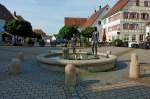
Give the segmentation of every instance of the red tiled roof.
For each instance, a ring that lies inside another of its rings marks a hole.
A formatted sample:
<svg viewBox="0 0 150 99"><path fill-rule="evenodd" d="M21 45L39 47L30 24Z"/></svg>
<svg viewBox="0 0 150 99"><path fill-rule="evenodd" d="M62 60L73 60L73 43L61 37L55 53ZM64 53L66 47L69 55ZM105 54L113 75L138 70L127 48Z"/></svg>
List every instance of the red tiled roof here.
<svg viewBox="0 0 150 99"><path fill-rule="evenodd" d="M84 27L87 27L92 25L96 20L99 16L100 14L101 16L101 12L102 14L104 10L108 7L110 6L108 5L104 6L103 8L99 9L100 10L96 12L89 17L87 21L84 25Z"/></svg>
<svg viewBox="0 0 150 99"><path fill-rule="evenodd" d="M15 18L13 16L10 12L4 5L0 4L0 19L2 19L6 21L9 21Z"/></svg>
<svg viewBox="0 0 150 99"><path fill-rule="evenodd" d="M106 18L114 14L120 10L127 4L129 0L119 0L110 10L106 15L105 18Z"/></svg>
<svg viewBox="0 0 150 99"><path fill-rule="evenodd" d="M85 23L87 20L87 18L77 18L69 17L65 17L65 23L64 21L65 25L72 25L81 26L82 27Z"/></svg>
<svg viewBox="0 0 150 99"><path fill-rule="evenodd" d="M42 29L35 29L32 31L43 36L47 35L46 34Z"/></svg>

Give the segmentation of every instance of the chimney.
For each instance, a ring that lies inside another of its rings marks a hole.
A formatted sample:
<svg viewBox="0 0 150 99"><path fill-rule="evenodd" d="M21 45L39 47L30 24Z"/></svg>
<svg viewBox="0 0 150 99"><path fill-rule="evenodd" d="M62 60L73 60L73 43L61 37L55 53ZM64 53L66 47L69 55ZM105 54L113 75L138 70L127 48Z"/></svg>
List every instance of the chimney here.
<svg viewBox="0 0 150 99"><path fill-rule="evenodd" d="M14 11L14 16L16 16L16 11Z"/></svg>
<svg viewBox="0 0 150 99"><path fill-rule="evenodd" d="M101 6L99 6L99 10L101 10Z"/></svg>

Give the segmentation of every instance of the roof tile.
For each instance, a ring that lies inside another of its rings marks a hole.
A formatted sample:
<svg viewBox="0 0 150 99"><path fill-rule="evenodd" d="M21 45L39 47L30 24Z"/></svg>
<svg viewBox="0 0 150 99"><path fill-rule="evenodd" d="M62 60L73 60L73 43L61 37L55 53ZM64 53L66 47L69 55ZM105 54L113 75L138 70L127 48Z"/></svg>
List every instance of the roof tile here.
<svg viewBox="0 0 150 99"><path fill-rule="evenodd" d="M0 19L7 20L5 21L9 21L15 18L13 16L10 12L4 5L0 4Z"/></svg>
<svg viewBox="0 0 150 99"><path fill-rule="evenodd" d="M89 17L87 21L84 25L84 27L87 27L92 25L96 20L99 16L100 15L101 15L106 8L110 6L108 5L104 6L103 8L99 9L100 10L96 12Z"/></svg>
<svg viewBox="0 0 150 99"><path fill-rule="evenodd" d="M110 10L106 15L105 18L106 18L114 14L120 10L127 4L129 0L119 0Z"/></svg>
<svg viewBox="0 0 150 99"><path fill-rule="evenodd" d="M85 23L87 20L87 18L77 18L69 17L65 17L65 25L72 25L81 26L82 27Z"/></svg>

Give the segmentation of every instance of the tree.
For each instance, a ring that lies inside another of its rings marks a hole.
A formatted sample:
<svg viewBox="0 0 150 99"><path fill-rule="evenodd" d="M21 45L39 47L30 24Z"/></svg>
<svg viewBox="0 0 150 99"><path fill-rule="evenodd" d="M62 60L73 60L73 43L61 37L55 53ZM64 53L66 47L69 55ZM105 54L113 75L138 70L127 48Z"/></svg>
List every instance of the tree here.
<svg viewBox="0 0 150 99"><path fill-rule="evenodd" d="M58 35L58 38L62 38L65 39L63 38L70 40L73 36L73 34L78 35L79 35L79 32L76 26L65 26L61 28Z"/></svg>
<svg viewBox="0 0 150 99"><path fill-rule="evenodd" d="M89 38L93 37L92 36L93 28L91 27L86 27L82 32L83 36Z"/></svg>
<svg viewBox="0 0 150 99"><path fill-rule="evenodd" d="M7 22L4 27L6 32L11 33L9 34L21 36L25 38L28 37L32 37L33 36L32 27L30 23L26 21L18 20L14 20Z"/></svg>
<svg viewBox="0 0 150 99"><path fill-rule="evenodd" d="M92 36L93 28L91 27L87 27L82 31L82 35L87 38L87 42L89 45L89 38L93 37Z"/></svg>
<svg viewBox="0 0 150 99"><path fill-rule="evenodd" d="M40 41L42 39L42 35L38 33L34 32L32 34L32 38L37 38L37 41Z"/></svg>

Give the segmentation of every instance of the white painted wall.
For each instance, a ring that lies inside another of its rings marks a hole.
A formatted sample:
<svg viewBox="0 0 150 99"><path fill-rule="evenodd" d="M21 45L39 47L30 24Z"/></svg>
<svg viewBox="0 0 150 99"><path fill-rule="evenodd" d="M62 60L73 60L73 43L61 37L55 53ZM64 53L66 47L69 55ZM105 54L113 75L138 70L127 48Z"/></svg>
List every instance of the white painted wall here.
<svg viewBox="0 0 150 99"><path fill-rule="evenodd" d="M101 14L100 16L99 14L99 16L96 20L92 25L92 27L97 27L97 28L99 32L99 40L102 41L102 22L103 18L108 12L110 8L108 5L108 9L107 7ZM101 21L101 25L98 24L99 21Z"/></svg>
<svg viewBox="0 0 150 99"><path fill-rule="evenodd" d="M149 34L150 32L150 26L146 26L146 37L148 32Z"/></svg>
<svg viewBox="0 0 150 99"><path fill-rule="evenodd" d="M120 35L119 35L121 39L123 39L125 35L129 35L129 41L132 41L132 36L135 35L136 35L136 42L139 42L139 35L142 35L140 34L144 35L144 39L147 33L148 30L150 33L150 27L146 28L145 27L145 26L150 20L146 20L146 21L141 19L137 20L138 19L119 19L113 22L108 23L108 18L107 18L103 20L102 22L102 26L103 30L105 27L106 31L107 39L108 42L110 38L111 40L113 36L117 37L117 34L115 34L119 31L116 31L108 32L108 27L111 26L119 24L123 25L125 23L135 23L139 24L140 28L139 26L139 29L135 30L123 30L123 27L120 31ZM141 6L136 6L136 3L132 1L135 1L133 0L129 0L128 4L120 11L117 13L115 14L126 12L132 12L145 13L149 13L150 16L150 7L144 7L144 5L143 0L140 0L140 5L143 5ZM103 21L106 21L106 24L104 24L105 22Z"/></svg>
<svg viewBox="0 0 150 99"><path fill-rule="evenodd" d="M107 20L110 18L107 18L103 20L102 23L102 28L105 29L106 29L106 34L107 42L109 42L109 40L113 40L113 38L117 39L118 37L117 32L121 32L119 31L113 31L109 32L108 29L108 27L111 27L116 25L121 24L122 20L120 19L110 22ZM123 13L121 11L115 14L114 15L121 13ZM122 35L121 33L120 36ZM113 16L113 15L112 14L112 16ZM111 16L110 15L110 17L111 17ZM105 23L106 23L106 24L105 25Z"/></svg>

